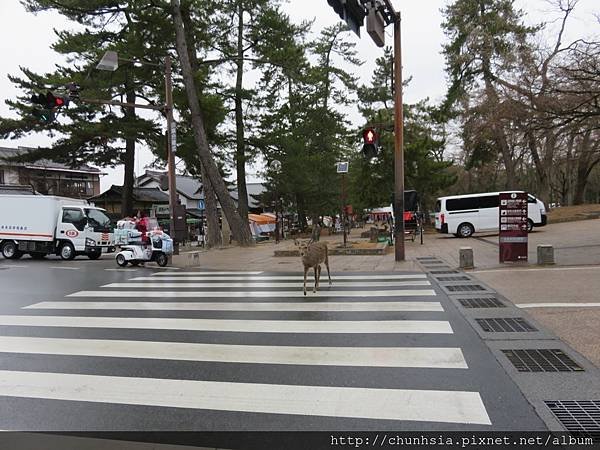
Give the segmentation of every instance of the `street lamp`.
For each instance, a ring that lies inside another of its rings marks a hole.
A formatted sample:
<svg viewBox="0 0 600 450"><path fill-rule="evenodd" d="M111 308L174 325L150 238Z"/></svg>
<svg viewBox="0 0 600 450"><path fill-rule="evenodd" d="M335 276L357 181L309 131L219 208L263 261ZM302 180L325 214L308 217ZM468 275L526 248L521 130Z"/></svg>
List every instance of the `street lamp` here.
<svg viewBox="0 0 600 450"><path fill-rule="evenodd" d="M171 66L171 57L167 55L164 60L165 78L165 105L140 105L120 102L106 101L97 101L83 100L92 103L97 103L156 110L162 112L165 116L167 120L167 167L169 191L170 227L170 231L175 243L174 253L178 255L178 240L175 234L175 226L178 202L177 198L175 168L174 153L176 146L176 135L175 124L173 120L173 106ZM116 51L106 51L96 68L100 70L113 71L117 71L119 61L123 61L158 67L162 67L159 64L143 61L121 58L120 59Z"/></svg>
<svg viewBox="0 0 600 450"><path fill-rule="evenodd" d="M275 183L276 188L275 189L275 216L276 221L275 236L276 244L278 244L280 239L280 228L278 212L279 195L278 194L277 183ZM281 162L278 160L273 160L269 165L270 169L277 174L279 174L281 169Z"/></svg>

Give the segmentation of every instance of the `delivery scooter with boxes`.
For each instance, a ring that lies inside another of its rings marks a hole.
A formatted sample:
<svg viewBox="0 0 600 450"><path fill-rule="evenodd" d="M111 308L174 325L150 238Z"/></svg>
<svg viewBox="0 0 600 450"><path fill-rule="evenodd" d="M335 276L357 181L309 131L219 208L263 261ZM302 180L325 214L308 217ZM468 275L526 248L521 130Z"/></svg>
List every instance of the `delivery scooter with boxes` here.
<svg viewBox="0 0 600 450"><path fill-rule="evenodd" d="M132 219L126 218L117 222L117 227L115 230L115 238L117 243L120 247L120 251L116 255L116 261L119 266L124 267L129 264L136 266L144 262L156 262L159 266L164 267L168 264L169 258L173 253L173 242L169 235L158 228L158 223L152 218L148 219L147 227L152 229L145 233L147 239L144 239L144 234L136 229L136 222Z"/></svg>

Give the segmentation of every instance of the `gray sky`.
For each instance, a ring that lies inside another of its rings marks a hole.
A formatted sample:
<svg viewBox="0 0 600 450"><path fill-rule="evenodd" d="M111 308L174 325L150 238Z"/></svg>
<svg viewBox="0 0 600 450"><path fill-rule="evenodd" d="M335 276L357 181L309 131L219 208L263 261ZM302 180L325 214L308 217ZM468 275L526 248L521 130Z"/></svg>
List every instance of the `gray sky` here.
<svg viewBox="0 0 600 450"><path fill-rule="evenodd" d="M407 1L393 0L394 7L402 12L403 78L414 77L405 92L405 102L412 103L428 97L433 101L441 100L446 90L443 58L440 52L444 37L440 26L442 19L440 10L449 0L431 0ZM0 99L13 97L18 94L8 79L7 74L19 75L19 65L37 72L52 71L54 64L61 62L49 46L55 39L53 28L61 29L74 27L55 13L42 13L35 15L26 12L18 0L0 0L0 15L3 19L3 25L0 29L0 52L2 64L0 68ZM317 33L325 27L337 23L338 17L324 0L290 0L283 8L294 22L315 18L312 32ZM600 13L600 2L596 0L581 0L567 29L565 42L599 33L600 26L593 15ZM368 82L374 69L374 61L382 52L363 30L361 40L353 34L351 38L357 45L358 56L365 62L356 72L364 84ZM516 4L528 13L527 21L533 23L544 21L549 22L549 34L554 26L551 22L557 17L548 0L517 0ZM0 146L15 147L19 145L34 146L48 145L50 138L42 133L17 140L0 140ZM102 191L112 184L122 184L123 168L104 169L108 174L101 179ZM144 168L152 159L149 151L142 149L136 161L136 173L143 173ZM4 117L11 114L4 102L0 100L0 115ZM360 118L355 109L349 109L348 114L354 122ZM392 45L391 27L387 28L386 43Z"/></svg>

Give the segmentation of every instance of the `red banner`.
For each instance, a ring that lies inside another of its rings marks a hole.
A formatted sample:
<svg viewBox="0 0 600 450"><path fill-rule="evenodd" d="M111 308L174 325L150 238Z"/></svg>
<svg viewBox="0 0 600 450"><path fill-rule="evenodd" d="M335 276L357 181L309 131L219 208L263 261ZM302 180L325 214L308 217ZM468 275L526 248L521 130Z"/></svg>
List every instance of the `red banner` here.
<svg viewBox="0 0 600 450"><path fill-rule="evenodd" d="M513 262L518 261L527 261L528 255L528 197L527 193L507 192L509 193L500 193L499 198L500 202L499 209L499 259L500 263L509 261Z"/></svg>

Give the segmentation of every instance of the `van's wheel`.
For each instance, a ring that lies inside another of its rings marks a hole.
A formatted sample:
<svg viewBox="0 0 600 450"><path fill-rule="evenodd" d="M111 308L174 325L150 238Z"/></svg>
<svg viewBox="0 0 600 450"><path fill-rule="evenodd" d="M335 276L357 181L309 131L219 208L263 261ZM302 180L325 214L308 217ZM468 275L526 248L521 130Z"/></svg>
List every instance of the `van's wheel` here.
<svg viewBox="0 0 600 450"><path fill-rule="evenodd" d="M65 242L60 246L59 253L60 257L64 260L70 260L74 259L75 255L75 251L74 247L71 243L67 242Z"/></svg>
<svg viewBox="0 0 600 450"><path fill-rule="evenodd" d="M167 266L168 262L168 258L166 254L162 253L160 253L156 256L156 260L157 264L161 267L163 267Z"/></svg>
<svg viewBox="0 0 600 450"><path fill-rule="evenodd" d="M466 238L471 237L474 233L474 228L472 224L468 223L463 223L461 224L460 224L457 230L457 234L462 238Z"/></svg>
<svg viewBox="0 0 600 450"><path fill-rule="evenodd" d="M38 252L32 252L34 253L30 253L31 258L35 260L40 260L45 258L47 254Z"/></svg>
<svg viewBox="0 0 600 450"><path fill-rule="evenodd" d="M121 267L123 267L127 266L128 262L123 254L119 253L118 255L117 253L116 260L117 264Z"/></svg>
<svg viewBox="0 0 600 450"><path fill-rule="evenodd" d="M87 253L88 258L92 260L96 260L99 259L102 253L102 251L100 250L95 250L93 251L89 251L91 252Z"/></svg>
<svg viewBox="0 0 600 450"><path fill-rule="evenodd" d="M24 254L18 250L18 248L17 244L11 241L7 241L2 245L1 252L4 258L9 259L18 259Z"/></svg>
<svg viewBox="0 0 600 450"><path fill-rule="evenodd" d="M534 227L534 222L530 219L528 219L527 225L527 229L528 233L531 233Z"/></svg>

